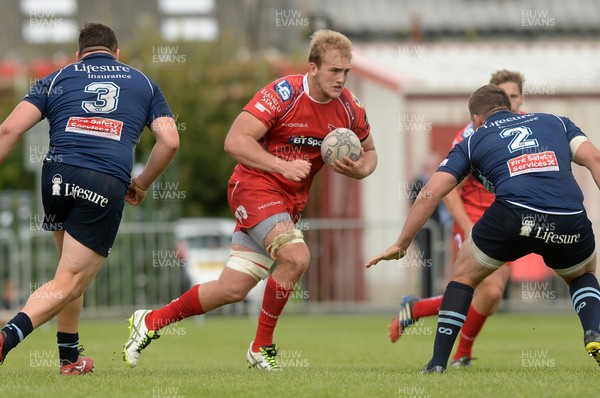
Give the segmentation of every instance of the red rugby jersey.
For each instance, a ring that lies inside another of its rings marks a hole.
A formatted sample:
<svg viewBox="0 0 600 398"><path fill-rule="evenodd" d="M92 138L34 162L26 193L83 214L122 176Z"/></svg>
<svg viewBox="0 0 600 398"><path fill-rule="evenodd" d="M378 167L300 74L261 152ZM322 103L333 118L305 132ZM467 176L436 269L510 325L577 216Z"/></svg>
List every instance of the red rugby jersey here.
<svg viewBox="0 0 600 398"><path fill-rule="evenodd" d="M478 221L481 217L486 209L494 202L495 198L494 194L486 190L480 182L471 175L469 175L465 180L460 190L460 195L467 213L473 222ZM470 122L466 127L459 131L452 144L452 147L474 133L473 125ZM526 114L519 110L518 114Z"/></svg>
<svg viewBox="0 0 600 398"><path fill-rule="evenodd" d="M486 190L480 182L475 179L472 175L469 175L462 184L460 191L460 195L467 213L473 222L476 222L483 214L486 209L494 202L495 198L494 194ZM474 133L473 125L470 123L458 133L453 142L452 147Z"/></svg>
<svg viewBox="0 0 600 398"><path fill-rule="evenodd" d="M294 195L294 199L299 210L303 209L307 199L309 190L314 177L324 164L320 152L320 146L324 137L331 131L340 127L348 128L355 132L361 142L367 138L370 133L370 129L364 108L358 100L348 89L344 88L339 98L323 102L319 102L310 97L309 89L306 75L291 75L276 80L259 90L243 109L256 117L269 129L259 142L266 151L284 160L303 159L311 162L311 171L307 178L299 182L291 181L276 173L269 173L239 164L235 168L232 178L239 179L254 179L257 185L262 183L277 187L290 194Z"/></svg>

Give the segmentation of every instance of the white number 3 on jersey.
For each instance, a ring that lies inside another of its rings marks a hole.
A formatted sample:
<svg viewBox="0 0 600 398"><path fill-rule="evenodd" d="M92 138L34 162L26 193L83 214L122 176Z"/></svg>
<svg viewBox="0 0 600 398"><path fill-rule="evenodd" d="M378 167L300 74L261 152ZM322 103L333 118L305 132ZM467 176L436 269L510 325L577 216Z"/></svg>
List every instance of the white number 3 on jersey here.
<svg viewBox="0 0 600 398"><path fill-rule="evenodd" d="M94 93L98 95L94 101L82 101L82 108L88 113L109 113L117 109L120 87L111 82L95 82L86 86L84 90L87 93Z"/></svg>

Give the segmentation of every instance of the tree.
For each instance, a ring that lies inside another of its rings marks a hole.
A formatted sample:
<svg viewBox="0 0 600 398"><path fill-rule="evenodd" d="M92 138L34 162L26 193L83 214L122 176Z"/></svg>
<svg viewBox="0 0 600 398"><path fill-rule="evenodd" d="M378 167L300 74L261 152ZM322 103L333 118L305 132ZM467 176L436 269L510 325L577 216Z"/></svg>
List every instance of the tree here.
<svg viewBox="0 0 600 398"><path fill-rule="evenodd" d="M157 39L147 39L135 43L133 49L122 52L129 55L129 63L137 65L156 81L163 91L175 116L180 135L180 149L175 162L154 186L160 189L176 189L175 198L162 199L154 193L154 202L145 203L146 208L154 206L159 218L173 219L182 216L231 216L227 201L227 183L236 161L226 154L223 149L225 137L234 119L259 88L276 76L276 67L263 60L253 60L248 57L241 57L239 49L232 43L166 43ZM137 149L139 163L145 161L153 144L153 136L145 133Z"/></svg>

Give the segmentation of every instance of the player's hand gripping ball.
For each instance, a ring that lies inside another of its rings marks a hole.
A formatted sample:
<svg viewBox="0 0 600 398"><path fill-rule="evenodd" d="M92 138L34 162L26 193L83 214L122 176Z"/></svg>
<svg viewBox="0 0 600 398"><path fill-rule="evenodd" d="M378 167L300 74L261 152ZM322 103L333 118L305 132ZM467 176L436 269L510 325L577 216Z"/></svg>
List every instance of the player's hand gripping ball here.
<svg viewBox="0 0 600 398"><path fill-rule="evenodd" d="M361 144L359 139L355 133L351 130L346 128L337 128L329 133L323 140L321 147L321 155L325 163L329 166L336 160L344 161L344 156L348 156L352 161L356 161L360 158L361 152Z"/></svg>

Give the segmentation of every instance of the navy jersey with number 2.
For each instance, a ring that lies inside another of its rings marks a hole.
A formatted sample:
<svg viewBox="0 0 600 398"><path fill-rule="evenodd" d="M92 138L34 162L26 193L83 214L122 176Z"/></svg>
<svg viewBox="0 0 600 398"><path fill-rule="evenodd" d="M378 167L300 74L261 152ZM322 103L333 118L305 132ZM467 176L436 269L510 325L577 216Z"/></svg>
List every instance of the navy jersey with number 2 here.
<svg viewBox="0 0 600 398"><path fill-rule="evenodd" d="M78 62L70 64L38 81L31 88L24 100L34 104L50 122L50 144L47 156L48 160L57 159L62 163L98 171L117 177L127 185L130 183L134 149L139 140L144 128L160 117L173 117L169 107L158 85L138 70L116 60L111 54L96 53L85 57Z"/></svg>
<svg viewBox="0 0 600 398"><path fill-rule="evenodd" d="M457 144L437 170L453 174L459 182L470 173L500 200L521 207L548 214L577 214L583 211L583 194L572 173L571 143L587 139L584 134L569 118L543 113L515 114L508 111L501 111L494 114L468 138Z"/></svg>

